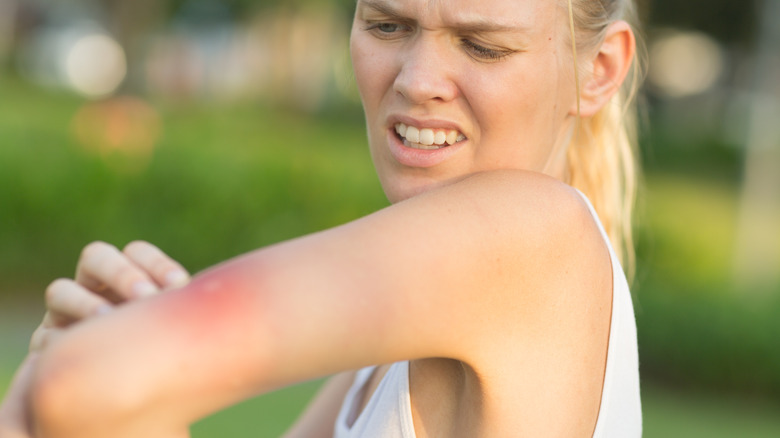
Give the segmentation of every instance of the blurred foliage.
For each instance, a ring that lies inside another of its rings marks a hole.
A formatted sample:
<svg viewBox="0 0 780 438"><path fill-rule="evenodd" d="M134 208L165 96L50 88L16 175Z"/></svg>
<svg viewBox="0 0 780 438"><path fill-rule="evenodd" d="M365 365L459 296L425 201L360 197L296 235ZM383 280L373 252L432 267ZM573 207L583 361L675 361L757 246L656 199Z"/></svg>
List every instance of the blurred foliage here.
<svg viewBox="0 0 780 438"><path fill-rule="evenodd" d="M679 388L742 393L780 398L780 351L777 347L777 340L780 335L780 322L777 317L780 312L780 298L774 296L760 300L742 295L717 295L689 294L675 286L667 286L665 291L663 281L655 281L652 290L647 284L637 301L637 316L642 376L671 384Z"/></svg>
<svg viewBox="0 0 780 438"><path fill-rule="evenodd" d="M743 162L740 150L718 138L702 138L690 143L658 128L645 134L642 147L646 171L645 187L640 193L637 255L639 272L634 289L640 351L640 365L643 378L672 384L678 387L759 394L780 400L780 352L775 344L780 332L780 290L743 289L734 280L734 250L739 209L739 188Z"/></svg>
<svg viewBox="0 0 780 438"><path fill-rule="evenodd" d="M46 94L20 82L7 79L0 84L5 102L0 108L0 241L0 276L4 277L2 294L12 287L34 286L40 289L42 280L71 275L79 250L90 240L105 240L120 246L136 238L155 242L194 271L257 247L340 224L386 205L365 145L362 116L356 111L345 110L319 119L248 105L228 109L214 106L169 107L161 110L164 131L149 163L131 153L116 151L104 156L79 144L71 134L70 122L83 103L71 96Z"/></svg>
<svg viewBox="0 0 780 438"><path fill-rule="evenodd" d="M693 392L656 385L644 384L642 390L643 420L643 438L730 438L739 437L762 438L773 438L780 435L780 418L777 414L778 410L778 403L756 398L725 396L708 391Z"/></svg>

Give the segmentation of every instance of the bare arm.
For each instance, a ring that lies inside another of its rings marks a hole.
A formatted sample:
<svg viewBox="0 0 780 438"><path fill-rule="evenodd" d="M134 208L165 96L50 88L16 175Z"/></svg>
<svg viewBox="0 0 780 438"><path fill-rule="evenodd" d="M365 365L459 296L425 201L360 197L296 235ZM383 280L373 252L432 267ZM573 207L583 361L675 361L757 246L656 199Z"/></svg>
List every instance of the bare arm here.
<svg viewBox="0 0 780 438"><path fill-rule="evenodd" d="M482 175L415 198L346 225L251 253L198 275L186 288L130 304L107 316L88 321L69 332L43 356L32 395L42 437L175 436L194 420L250 396L296 382L372 364L424 357L447 357L478 365L492 355L497 344L484 341L505 330L507 321L528 318L528 323L511 329L534 337L536 313L547 290L570 286L559 271L585 268L568 262L586 241L571 221L584 216L576 194L547 178L518 171Z"/></svg>
<svg viewBox="0 0 780 438"><path fill-rule="evenodd" d="M146 242L136 241L128 244L121 252L111 245L101 242L93 242L84 249L78 263L75 279L58 279L51 283L45 292L46 313L41 323L32 336L29 355L20 366L0 406L0 438L33 437L29 396L40 353L69 327L77 323L111 311L117 305L157 293L162 289L180 286L188 281L189 275L180 265L156 247Z"/></svg>

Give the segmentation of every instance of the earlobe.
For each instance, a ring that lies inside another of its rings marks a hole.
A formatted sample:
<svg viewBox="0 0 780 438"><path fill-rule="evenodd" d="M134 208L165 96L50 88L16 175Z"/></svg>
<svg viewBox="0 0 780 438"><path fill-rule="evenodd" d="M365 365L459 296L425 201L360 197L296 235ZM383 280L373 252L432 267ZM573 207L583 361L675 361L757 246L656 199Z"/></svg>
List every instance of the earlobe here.
<svg viewBox="0 0 780 438"><path fill-rule="evenodd" d="M635 38L630 26L624 21L617 21L609 26L604 40L588 66L590 71L584 76L580 96L580 117L589 117L594 115L618 92L630 69L635 53Z"/></svg>

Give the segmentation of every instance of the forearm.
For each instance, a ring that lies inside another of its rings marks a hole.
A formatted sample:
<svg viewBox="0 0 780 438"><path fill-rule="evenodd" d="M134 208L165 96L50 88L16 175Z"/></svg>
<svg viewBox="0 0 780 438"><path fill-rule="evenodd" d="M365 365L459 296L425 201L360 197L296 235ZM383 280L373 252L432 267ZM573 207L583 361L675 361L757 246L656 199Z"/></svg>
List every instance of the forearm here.
<svg viewBox="0 0 780 438"><path fill-rule="evenodd" d="M182 438L189 437L188 426L177 421L173 416L157 415L150 411L140 411L123 403L122 397L107 390L95 387L92 380L79 375L78 370L69 370L66 366L60 376L52 375L51 371L39 370L32 385L30 396L30 410L29 415L31 427L35 432L30 438L98 438L109 437L124 438L139 437L162 438Z"/></svg>
<svg viewBox="0 0 780 438"><path fill-rule="evenodd" d="M76 437L80 438L127 437L180 438L189 436L188 428L193 418L185 415L178 408L176 397L166 400L164 392L168 388L161 384L157 391L159 371L163 369L155 364L155 360L147 356L156 356L158 362L164 355L153 350L145 350L139 346L153 338L143 329L132 330L132 325L125 326L122 322L124 312L118 311L109 317L87 322L70 330L42 353L30 385L29 402L29 416L35 438L57 438ZM122 336L114 329L119 325L126 334ZM167 370L174 380L177 372Z"/></svg>
<svg viewBox="0 0 780 438"><path fill-rule="evenodd" d="M114 399L103 391L95 390L96 394L103 395L101 403L97 404L82 396L76 391L69 391L61 384L54 382L48 387L48 382L42 382L32 394L30 406L30 421L35 433L28 438L102 438L106 437L119 438L147 437L152 438L189 438L188 426L177 422L171 416L157 415L151 412L135 412L115 403Z"/></svg>

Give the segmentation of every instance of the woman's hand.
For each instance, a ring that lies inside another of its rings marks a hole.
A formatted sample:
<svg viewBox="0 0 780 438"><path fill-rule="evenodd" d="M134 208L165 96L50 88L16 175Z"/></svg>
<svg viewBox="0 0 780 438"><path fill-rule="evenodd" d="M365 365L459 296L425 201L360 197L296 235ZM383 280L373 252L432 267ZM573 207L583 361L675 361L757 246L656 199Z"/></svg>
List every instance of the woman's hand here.
<svg viewBox="0 0 780 438"><path fill-rule="evenodd" d="M20 366L0 406L0 437L5 438L33 438L33 434L30 426L31 420L28 410L29 399L29 391L35 365L38 359L38 353L31 353Z"/></svg>
<svg viewBox="0 0 780 438"><path fill-rule="evenodd" d="M116 305L153 295L163 290L184 285L189 281L189 275L184 268L154 245L143 241L135 241L130 243L121 251L112 245L102 242L93 242L85 247L78 262L75 279L57 279L46 288L46 303L47 311L41 324L33 335L30 346L31 351L41 350L65 328L83 319L111 312Z"/></svg>
<svg viewBox="0 0 780 438"><path fill-rule="evenodd" d="M78 262L75 279L57 279L46 288L46 313L43 321L33 335L30 347L31 352L19 368L0 407L0 438L33 438L33 433L31 425L34 420L29 410L29 398L40 351L70 325L93 316L111 312L116 305L156 294L163 290L184 285L189 281L189 275L183 267L153 245L142 241L136 241L129 244L121 251L109 244L102 242L94 242L85 247Z"/></svg>

